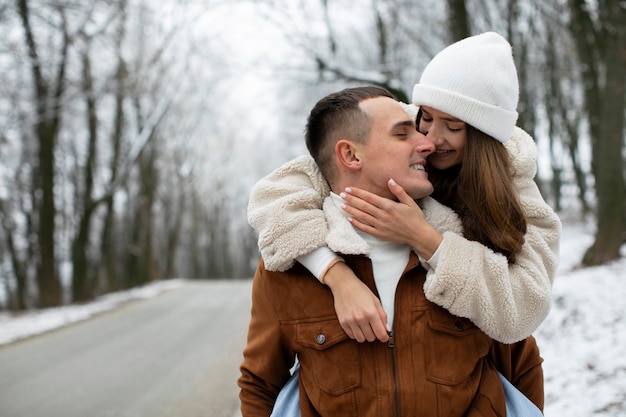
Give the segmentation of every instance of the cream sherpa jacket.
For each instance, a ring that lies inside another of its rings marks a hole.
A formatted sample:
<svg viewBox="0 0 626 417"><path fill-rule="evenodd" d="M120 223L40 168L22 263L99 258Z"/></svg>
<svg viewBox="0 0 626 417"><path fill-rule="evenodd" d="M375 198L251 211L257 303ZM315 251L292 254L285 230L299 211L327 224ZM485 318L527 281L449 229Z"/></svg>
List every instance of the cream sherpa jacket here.
<svg viewBox="0 0 626 417"><path fill-rule="evenodd" d="M527 232L522 250L517 256L515 264L509 265L505 256L495 253L484 245L465 239L459 217L451 210L429 197L419 201L427 221L444 236L436 269L431 269L423 262L428 271L424 290L429 300L445 308L455 315L468 318L495 340L505 343L517 342L531 335L545 318L550 310L552 284L558 264L558 252L561 224L557 215L543 199L533 179L536 173L536 146L531 137L522 129L516 128L506 146L512 158L514 183L520 194L520 198L527 221ZM251 192L248 209L248 222L259 234L259 247L267 270L284 271L292 266L295 258L325 245L336 252L347 254L369 254L369 248L362 239L354 239L352 227L348 222L338 222L326 217L321 209L330 191L328 185L310 156L302 156L285 164L258 182Z"/></svg>

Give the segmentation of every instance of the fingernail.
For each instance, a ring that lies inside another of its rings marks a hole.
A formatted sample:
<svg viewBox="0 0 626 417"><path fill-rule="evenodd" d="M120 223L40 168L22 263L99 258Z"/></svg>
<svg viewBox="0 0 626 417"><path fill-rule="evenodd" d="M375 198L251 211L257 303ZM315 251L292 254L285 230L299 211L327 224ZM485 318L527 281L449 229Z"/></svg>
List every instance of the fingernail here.
<svg viewBox="0 0 626 417"><path fill-rule="evenodd" d="M353 190L349 187L346 187L345 190L347 193L351 193L352 191Z"/></svg>
<svg viewBox="0 0 626 417"><path fill-rule="evenodd" d="M347 195L345 194L347 193L342 192L338 195L343 199L345 199Z"/></svg>
<svg viewBox="0 0 626 417"><path fill-rule="evenodd" d="M391 179L390 178L389 183L392 187L395 187L397 185L395 181L396 180Z"/></svg>

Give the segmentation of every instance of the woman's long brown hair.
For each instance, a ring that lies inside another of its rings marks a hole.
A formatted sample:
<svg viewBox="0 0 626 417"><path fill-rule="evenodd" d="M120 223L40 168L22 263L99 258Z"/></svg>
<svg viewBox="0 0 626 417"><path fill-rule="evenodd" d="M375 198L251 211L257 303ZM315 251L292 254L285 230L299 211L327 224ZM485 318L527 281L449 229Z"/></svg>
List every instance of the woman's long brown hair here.
<svg viewBox="0 0 626 417"><path fill-rule="evenodd" d="M507 150L500 142L467 124L467 141L462 165L443 170L439 170L431 166L428 167L429 177L434 186L433 198L458 212L464 228L464 235L467 239L479 242L507 257L509 263L514 263L516 254L520 251L523 244L527 226L525 217L518 196L518 191L513 187L510 157Z"/></svg>

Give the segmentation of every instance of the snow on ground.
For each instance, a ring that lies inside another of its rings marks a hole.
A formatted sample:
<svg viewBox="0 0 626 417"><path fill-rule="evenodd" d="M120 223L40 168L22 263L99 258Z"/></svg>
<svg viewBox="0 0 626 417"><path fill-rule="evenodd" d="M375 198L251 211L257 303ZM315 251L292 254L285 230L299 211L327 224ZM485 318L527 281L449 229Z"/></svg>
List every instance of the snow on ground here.
<svg viewBox="0 0 626 417"><path fill-rule="evenodd" d="M605 266L581 269L578 265L582 256L593 240L593 227L577 224L566 224L562 234L560 268L554 283L553 306L550 314L535 334L544 359L546 401L545 412L546 417L622 417L626 415L626 251L623 259ZM154 283L138 289L106 295L91 303L16 314L0 313L0 345L59 327L117 307L133 299L153 297L163 291L182 284L181 279Z"/></svg>
<svg viewBox="0 0 626 417"><path fill-rule="evenodd" d="M546 417L589 417L594 416L626 417L626 258L601 267L579 268L578 264L585 251L593 241L593 228L579 225L571 226L565 225L562 235L560 268L554 283L552 310L535 335L543 356L546 400L545 413Z"/></svg>
<svg viewBox="0 0 626 417"><path fill-rule="evenodd" d="M143 299L153 297L166 290L178 287L183 284L179 279L154 282L145 286L125 291L116 292L104 295L89 303L15 313L0 312L0 345L7 344L20 339L51 330L69 324L90 318L98 314L118 307L132 300Z"/></svg>

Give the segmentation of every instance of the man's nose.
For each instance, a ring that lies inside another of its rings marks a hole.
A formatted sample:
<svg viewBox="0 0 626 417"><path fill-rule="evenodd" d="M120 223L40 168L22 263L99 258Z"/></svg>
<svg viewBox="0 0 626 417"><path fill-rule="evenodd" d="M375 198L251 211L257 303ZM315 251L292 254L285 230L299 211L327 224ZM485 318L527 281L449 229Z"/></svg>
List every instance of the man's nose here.
<svg viewBox="0 0 626 417"><path fill-rule="evenodd" d="M418 136L417 140L416 151L423 154L428 155L435 151L436 147L431 137L418 132Z"/></svg>

